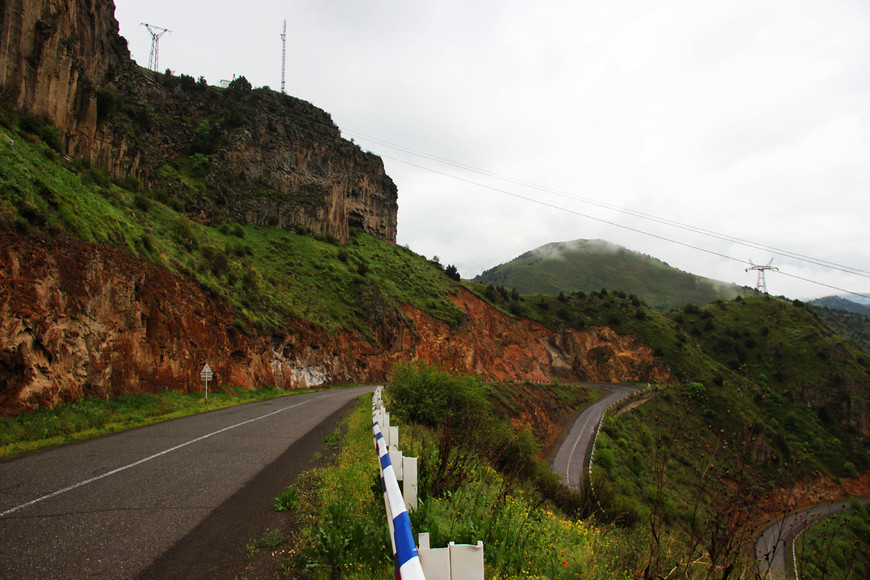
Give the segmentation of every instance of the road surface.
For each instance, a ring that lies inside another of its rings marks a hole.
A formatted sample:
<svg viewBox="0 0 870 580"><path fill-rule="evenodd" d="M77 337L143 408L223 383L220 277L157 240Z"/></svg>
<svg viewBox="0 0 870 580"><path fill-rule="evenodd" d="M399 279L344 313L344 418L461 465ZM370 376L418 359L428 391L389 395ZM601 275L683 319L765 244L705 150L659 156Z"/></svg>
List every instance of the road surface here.
<svg viewBox="0 0 870 580"><path fill-rule="evenodd" d="M243 558L246 544L264 531L262 522L272 513L272 500L303 469L338 417L361 395L374 387L358 387L279 398L215 411L40 452L0 462L0 578L209 578L233 576L231 568Z"/></svg>
<svg viewBox="0 0 870 580"><path fill-rule="evenodd" d="M758 562L758 570L761 578L775 580L790 578L794 578L794 563L792 559L792 544L798 533L808 526L826 517L851 508L850 501L841 501L814 507L807 508L789 515L767 526L756 541L756 558ZM866 505L870 503L870 499L861 500Z"/></svg>
<svg viewBox="0 0 870 580"><path fill-rule="evenodd" d="M633 393L639 391L642 387L634 385L596 384L591 384L591 386L607 391L605 396L582 411L575 420L568 434L564 439L551 463L551 471L561 475L564 484L574 489L578 489L580 479L588 464L588 458L597 429L599 420L606 409L616 402Z"/></svg>

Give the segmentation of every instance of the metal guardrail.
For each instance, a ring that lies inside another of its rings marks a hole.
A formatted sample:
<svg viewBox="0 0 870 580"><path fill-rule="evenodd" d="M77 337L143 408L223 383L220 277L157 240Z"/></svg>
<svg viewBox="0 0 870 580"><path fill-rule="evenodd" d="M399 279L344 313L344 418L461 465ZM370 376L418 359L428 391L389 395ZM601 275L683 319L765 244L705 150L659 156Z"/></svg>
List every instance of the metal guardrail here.
<svg viewBox="0 0 870 580"><path fill-rule="evenodd" d="M383 406L380 386L373 395L372 414L373 434L380 465L382 486L389 525L394 557L397 578L405 580L426 580L424 575L410 525L410 520L402 493L389 454L387 443L381 430L377 417L382 412Z"/></svg>
<svg viewBox="0 0 870 580"><path fill-rule="evenodd" d="M445 548L430 548L429 533L420 533L419 538L419 550L414 544L408 509L417 509L417 458L404 456L398 448L398 427L390 425L390 418L383 405L382 398L382 387L378 387L373 397L372 410L373 434L381 468L381 479L396 569L397 578L407 580L481 580L485 579L484 549L483 542L478 540L477 545L448 543ZM403 482L401 489L398 484L399 479Z"/></svg>
<svg viewBox="0 0 870 580"><path fill-rule="evenodd" d="M593 464L597 441L599 435L604 421L608 413L616 406L621 404L628 399L634 397L641 395L653 390L653 387L647 382L647 388L634 393L630 393L608 406L602 413L597 426L595 436L593 437L591 449L589 457L588 472L588 479L591 492L598 505L598 510L603 513L605 511L595 491L592 478Z"/></svg>

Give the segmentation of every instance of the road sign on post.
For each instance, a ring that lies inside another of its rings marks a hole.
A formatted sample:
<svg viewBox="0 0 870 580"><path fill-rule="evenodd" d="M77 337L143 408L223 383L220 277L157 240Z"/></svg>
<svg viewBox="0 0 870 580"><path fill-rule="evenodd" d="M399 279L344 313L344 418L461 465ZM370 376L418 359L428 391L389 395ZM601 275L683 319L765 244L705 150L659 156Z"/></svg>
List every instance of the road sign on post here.
<svg viewBox="0 0 870 580"><path fill-rule="evenodd" d="M207 403L208 397L208 382L213 379L213 372L208 363L206 363L201 371L201 378L205 383L205 398Z"/></svg>

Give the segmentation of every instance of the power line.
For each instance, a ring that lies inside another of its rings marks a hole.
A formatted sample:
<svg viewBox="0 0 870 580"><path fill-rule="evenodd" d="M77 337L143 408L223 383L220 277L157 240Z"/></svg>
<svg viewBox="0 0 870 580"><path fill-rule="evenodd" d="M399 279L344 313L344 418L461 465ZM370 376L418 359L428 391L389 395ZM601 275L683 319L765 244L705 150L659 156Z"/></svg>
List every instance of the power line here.
<svg viewBox="0 0 870 580"><path fill-rule="evenodd" d="M494 191L513 197L569 213L616 227L665 241L710 254L743 264L749 264L749 262L708 249L629 226L570 209L506 190L440 171L400 159L380 154L381 157L389 159L438 174Z"/></svg>
<svg viewBox="0 0 870 580"><path fill-rule="evenodd" d="M353 131L345 131L346 133L398 150L451 166L536 190L611 210L618 211L646 220L711 237L746 247L774 253L781 256L862 277L870 278L870 272L829 261L743 239L634 210L617 206L568 192L557 190L466 164L457 162L399 145L393 144L375 137Z"/></svg>
<svg viewBox="0 0 870 580"><path fill-rule="evenodd" d="M744 260L692 244L608 220L513 192L418 164L396 157L380 154L381 157L477 186L519 199L589 219L629 231L692 249L746 265L753 265L750 261ZM780 274L796 279L852 295L870 299L870 295L843 288L796 275L779 270Z"/></svg>

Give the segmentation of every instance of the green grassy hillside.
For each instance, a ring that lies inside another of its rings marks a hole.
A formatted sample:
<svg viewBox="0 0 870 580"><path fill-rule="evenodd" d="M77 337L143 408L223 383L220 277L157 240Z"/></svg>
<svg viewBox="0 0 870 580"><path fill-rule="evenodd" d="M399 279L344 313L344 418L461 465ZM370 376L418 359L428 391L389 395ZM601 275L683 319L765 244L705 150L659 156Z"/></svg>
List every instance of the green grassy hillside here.
<svg viewBox="0 0 870 580"><path fill-rule="evenodd" d="M511 261L486 271L473 279L478 282L515 289L521 294L542 294L555 296L561 293L587 292L604 288L635 294L654 308L663 311L688 303L703 304L719 298L727 299L750 293L747 289L683 272L655 259L601 240L578 240L571 242L551 243L526 253Z"/></svg>
<svg viewBox="0 0 870 580"><path fill-rule="evenodd" d="M210 295L231 305L238 311L242 327L250 321L262 328L278 327L289 318L309 321L329 331L355 329L374 342L369 320L379 318L384 307L401 303L412 304L453 325L465 316L447 297L456 282L439 266L407 249L381 241L356 229L349 243L341 246L332 236L311 236L303 227L290 231L217 220L204 225L185 216L178 202L161 191L140 191L136 181L112 182L105 173L81 159L64 159L51 137L57 130L28 115L20 116L7 108L0 114L0 227L31 235L75 238L90 243L105 243L125 248L133 255L143 257L174 272L194 278ZM181 163L175 170L195 191L209 188Z"/></svg>
<svg viewBox="0 0 870 580"><path fill-rule="evenodd" d="M870 316L863 314L833 307L819 306L814 302L808 306L832 329L858 346L866 352L870 352Z"/></svg>

